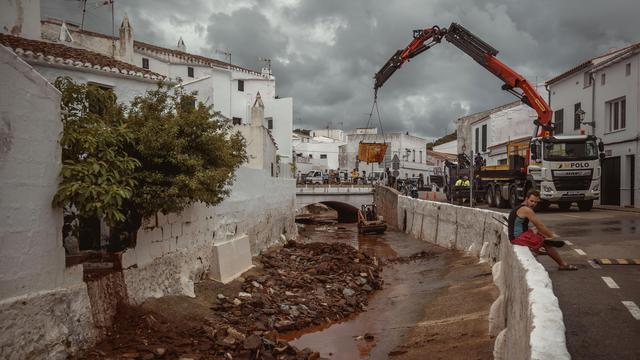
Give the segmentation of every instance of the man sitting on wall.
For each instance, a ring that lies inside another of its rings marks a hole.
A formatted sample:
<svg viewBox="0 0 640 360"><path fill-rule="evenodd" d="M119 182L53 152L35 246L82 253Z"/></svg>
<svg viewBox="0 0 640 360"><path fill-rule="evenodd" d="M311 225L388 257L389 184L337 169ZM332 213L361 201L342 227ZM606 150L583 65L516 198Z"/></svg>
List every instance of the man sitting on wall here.
<svg viewBox="0 0 640 360"><path fill-rule="evenodd" d="M577 266L566 263L560 256L558 252L555 248L563 246L565 242L558 240L551 240L558 236L545 226L535 213L534 209L540 200L540 193L536 190L529 190L526 195L523 203L511 210L508 219L508 224L509 238L512 244L516 245L527 246L534 252L538 253L543 246L547 253L559 266L559 270L577 270ZM535 229L528 229L529 222L533 223Z"/></svg>

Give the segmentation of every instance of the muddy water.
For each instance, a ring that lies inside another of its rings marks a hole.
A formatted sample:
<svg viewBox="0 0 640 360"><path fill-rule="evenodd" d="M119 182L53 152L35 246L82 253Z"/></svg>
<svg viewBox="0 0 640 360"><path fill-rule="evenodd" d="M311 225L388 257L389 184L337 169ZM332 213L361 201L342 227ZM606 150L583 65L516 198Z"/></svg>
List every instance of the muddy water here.
<svg viewBox="0 0 640 360"><path fill-rule="evenodd" d="M293 340L292 344L300 348L308 347L321 352L321 356L332 359L385 359L393 349L402 343L411 328L423 319L425 306L435 296L436 290L446 285L443 279L448 255L432 245L411 238L405 234L389 231L383 235L359 235L354 224L338 224L334 226L318 226L308 225L299 231L303 241L344 242L382 260L399 256L407 256L425 250L435 251L440 254L431 258L420 259L410 263L401 263L386 265L382 274L384 284L383 288L372 296L365 311L346 321L329 326L307 329L303 332L285 334L286 340ZM373 335L373 339L367 340L363 336L368 333Z"/></svg>

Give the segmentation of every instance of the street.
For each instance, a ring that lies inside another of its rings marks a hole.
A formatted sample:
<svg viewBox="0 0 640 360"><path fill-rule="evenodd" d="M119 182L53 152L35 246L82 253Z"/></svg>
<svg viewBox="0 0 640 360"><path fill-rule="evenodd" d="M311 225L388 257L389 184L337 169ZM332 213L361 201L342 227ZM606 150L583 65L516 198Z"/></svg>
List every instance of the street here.
<svg viewBox="0 0 640 360"><path fill-rule="evenodd" d="M553 283L554 293L558 296L565 323L568 349L574 359L640 359L640 316L632 304L640 305L640 265L598 265L592 261L600 258L621 259L640 259L640 238L637 233L640 226L640 214L636 213L595 209L590 212L580 212L574 208L566 213L553 208L541 214L541 219L569 243L560 250L561 255L570 263L578 265L580 270L572 272L557 271L554 262L549 257L539 258L548 270Z"/></svg>
<svg viewBox="0 0 640 360"><path fill-rule="evenodd" d="M561 255L567 262L578 266L579 271L558 271L555 262L545 255L537 258L546 268L552 281L554 293L558 297L566 328L567 347L573 359L640 359L640 314L637 307L640 303L640 265L600 265L593 259L640 259L640 238L637 233L640 228L640 213L595 209L589 212L580 212L575 206L568 211L562 211L554 206L547 210L538 214L543 221L568 244L559 250Z"/></svg>

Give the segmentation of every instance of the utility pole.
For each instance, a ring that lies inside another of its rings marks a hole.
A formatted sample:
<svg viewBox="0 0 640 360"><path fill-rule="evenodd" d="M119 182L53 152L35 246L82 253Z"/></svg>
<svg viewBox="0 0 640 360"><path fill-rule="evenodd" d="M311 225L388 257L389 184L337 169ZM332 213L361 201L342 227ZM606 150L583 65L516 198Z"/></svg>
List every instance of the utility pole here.
<svg viewBox="0 0 640 360"><path fill-rule="evenodd" d="M116 48L115 41L115 23L114 10L114 6L115 0L109 0L111 4L111 9L112 15L111 13L112 23L112 57L115 58L115 46Z"/></svg>

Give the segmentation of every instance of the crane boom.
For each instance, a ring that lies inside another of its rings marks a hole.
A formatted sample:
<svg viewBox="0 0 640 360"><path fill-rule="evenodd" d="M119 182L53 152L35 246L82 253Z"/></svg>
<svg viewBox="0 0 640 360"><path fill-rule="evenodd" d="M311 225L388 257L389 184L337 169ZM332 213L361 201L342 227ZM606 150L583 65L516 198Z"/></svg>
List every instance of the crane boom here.
<svg viewBox="0 0 640 360"><path fill-rule="evenodd" d="M375 75L374 93L377 98L377 90L384 85L391 75L407 61L430 48L441 41L443 37L472 58L477 62L504 82L502 89L515 95L523 102L535 110L538 116L534 122L537 136L550 135L553 130L551 122L552 110L544 99L526 79L508 66L495 58L499 51L473 34L459 24L452 23L448 29L435 27L414 31L412 42L404 49L396 52ZM522 93L518 92L515 88L520 89Z"/></svg>

